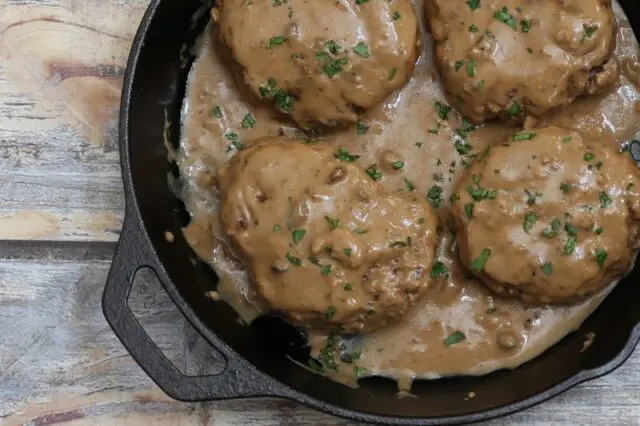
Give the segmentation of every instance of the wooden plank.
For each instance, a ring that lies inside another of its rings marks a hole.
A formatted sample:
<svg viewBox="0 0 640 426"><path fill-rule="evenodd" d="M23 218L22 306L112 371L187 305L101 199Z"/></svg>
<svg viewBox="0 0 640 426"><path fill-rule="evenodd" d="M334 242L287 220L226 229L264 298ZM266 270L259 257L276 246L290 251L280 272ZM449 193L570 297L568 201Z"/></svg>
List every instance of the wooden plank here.
<svg viewBox="0 0 640 426"><path fill-rule="evenodd" d="M3 337L0 342L0 425L31 425L146 424L151 423L181 425L342 425L352 424L289 402L269 399L193 404L178 403L163 395L131 359L103 319L100 306L101 291L109 268L109 245L85 245L84 261L72 261L77 253L65 251L83 246L79 244L60 245L49 248L38 245L36 250L24 243L10 250L0 246L4 260L0 260L0 322L3 326ZM639 425L640 419L640 351L616 373L584 385L539 407L508 418L495 421L491 425L566 425L573 424L596 425ZM149 333L179 367L191 373L201 372L206 365L220 366L202 339L184 320L151 274L146 274L136 284L130 304ZM21 251L35 253L46 260L19 260Z"/></svg>
<svg viewBox="0 0 640 426"><path fill-rule="evenodd" d="M61 0L35 1L11 1L0 5L0 167L4 172L0 190L3 195L3 204L0 210L0 239L14 239L116 241L122 219L123 201L117 150L117 124L121 85L132 38L149 0L88 2Z"/></svg>

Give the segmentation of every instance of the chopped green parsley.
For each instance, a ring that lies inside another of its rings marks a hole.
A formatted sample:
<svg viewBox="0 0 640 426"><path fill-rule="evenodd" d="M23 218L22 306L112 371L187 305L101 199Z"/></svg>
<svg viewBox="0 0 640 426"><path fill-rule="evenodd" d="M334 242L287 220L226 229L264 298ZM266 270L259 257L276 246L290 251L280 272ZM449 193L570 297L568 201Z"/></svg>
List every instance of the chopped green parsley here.
<svg viewBox="0 0 640 426"><path fill-rule="evenodd" d="M285 43L285 37L281 36L274 36L276 37L272 37L269 42L269 48L273 48L277 46L281 45Z"/></svg>
<svg viewBox="0 0 640 426"><path fill-rule="evenodd" d="M346 150L344 148L340 147L334 155L334 157L343 161L350 163L352 163L356 161L360 158L360 155L353 155L351 154Z"/></svg>
<svg viewBox="0 0 640 426"><path fill-rule="evenodd" d="M290 263L294 265L295 266L300 267L301 265L301 259L295 256L288 252L286 255L286 256Z"/></svg>
<svg viewBox="0 0 640 426"><path fill-rule="evenodd" d="M329 216L325 216L325 218L331 230L334 230L338 228L340 223L340 221L338 218L334 218Z"/></svg>
<svg viewBox="0 0 640 426"><path fill-rule="evenodd" d="M378 170L377 165L373 164L372 163L365 171L369 176L372 180L377 181L381 179L382 177L382 173Z"/></svg>
<svg viewBox="0 0 640 426"><path fill-rule="evenodd" d="M481 7L481 0L467 0L467 2L466 2L470 9L473 11Z"/></svg>
<svg viewBox="0 0 640 426"><path fill-rule="evenodd" d="M465 334L459 331L457 331L452 334L446 338L444 340L444 344L447 346L451 346L459 343L465 340L466 338Z"/></svg>
<svg viewBox="0 0 640 426"><path fill-rule="evenodd" d="M411 192L415 191L416 188L413 182L406 178L404 178L405 184L406 189Z"/></svg>
<svg viewBox="0 0 640 426"><path fill-rule="evenodd" d="M510 107L509 106L505 112L506 112L507 116L512 118L517 116L521 114L522 112L522 108L520 104L517 100L514 100Z"/></svg>
<svg viewBox="0 0 640 426"><path fill-rule="evenodd" d="M494 12L493 18L511 27L512 29L517 30L518 28L518 24L514 16L510 14L508 8L505 6L500 9L501 10Z"/></svg>
<svg viewBox="0 0 640 426"><path fill-rule="evenodd" d="M305 229L297 229L292 231L292 240L295 245L296 245L302 241L302 240L305 236L307 232Z"/></svg>
<svg viewBox="0 0 640 426"><path fill-rule="evenodd" d="M513 141L523 141L532 140L538 135L534 132L520 132L513 135L512 138Z"/></svg>
<svg viewBox="0 0 640 426"><path fill-rule="evenodd" d="M327 310L326 315L327 320L331 320L336 314L337 313L337 309L333 306L329 306Z"/></svg>
<svg viewBox="0 0 640 426"><path fill-rule="evenodd" d="M608 258L608 254L607 250L599 248L595 250L595 254L596 260L600 268L600 269L604 269L604 267L605 263Z"/></svg>
<svg viewBox="0 0 640 426"><path fill-rule="evenodd" d="M358 42L354 48L354 52L360 56L365 58L369 58L370 54L369 49L367 43L360 41L362 42Z"/></svg>
<svg viewBox="0 0 640 426"><path fill-rule="evenodd" d="M356 132L358 135L362 135L367 133L370 127L361 121L359 119L358 122L356 124Z"/></svg>
<svg viewBox="0 0 640 426"><path fill-rule="evenodd" d="M450 272L449 270L443 262L439 261L438 261L436 262L435 262L431 270L430 275L433 278L437 278L448 277Z"/></svg>
<svg viewBox="0 0 640 426"><path fill-rule="evenodd" d="M529 233L537 221L538 219L536 214L532 212L530 212L525 215L524 225L523 223L523 228L526 233Z"/></svg>
<svg viewBox="0 0 640 426"><path fill-rule="evenodd" d="M599 196L600 201L602 209L603 208L605 208L610 207L613 201L610 197L607 192L603 191L602 191Z"/></svg>
<svg viewBox="0 0 640 426"><path fill-rule="evenodd" d="M428 200L434 208L439 208L442 204L444 200L443 199L443 190L440 186L436 185L433 185L430 189L427 194L427 198Z"/></svg>
<svg viewBox="0 0 640 426"><path fill-rule="evenodd" d="M243 128L252 128L255 126L256 122L255 118L253 117L251 113L247 113L244 118L241 124Z"/></svg>
<svg viewBox="0 0 640 426"><path fill-rule="evenodd" d="M469 219L473 218L474 208L474 204L472 203L467 203L466 205L465 203L464 210L466 215Z"/></svg>
<svg viewBox="0 0 640 426"><path fill-rule="evenodd" d="M452 107L449 106L438 101L437 103L436 101L434 107L439 117L443 120L447 120L450 112L452 111Z"/></svg>
<svg viewBox="0 0 640 426"><path fill-rule="evenodd" d="M472 261L471 268L474 271L479 272L483 272L486 264L490 257L492 252L491 249L487 248L483 249L480 255Z"/></svg>

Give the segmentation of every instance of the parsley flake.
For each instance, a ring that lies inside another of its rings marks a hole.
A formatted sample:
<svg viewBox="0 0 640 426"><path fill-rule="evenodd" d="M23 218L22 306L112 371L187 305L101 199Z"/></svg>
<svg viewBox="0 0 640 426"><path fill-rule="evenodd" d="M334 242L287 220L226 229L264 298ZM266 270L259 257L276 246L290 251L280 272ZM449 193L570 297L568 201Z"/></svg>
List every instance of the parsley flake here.
<svg viewBox="0 0 640 426"><path fill-rule="evenodd" d="M476 73L475 62L471 60L469 62L468 60L466 67L468 76L471 77L475 77L476 75Z"/></svg>
<svg viewBox="0 0 640 426"><path fill-rule="evenodd" d="M430 188L430 189L427 194L427 198L434 208L438 208L442 205L443 201L443 190L440 186L435 185Z"/></svg>
<svg viewBox="0 0 640 426"><path fill-rule="evenodd" d="M277 46L281 45L285 43L285 37L281 36L274 36L276 37L272 37L269 42L269 48L273 48Z"/></svg>
<svg viewBox="0 0 640 426"><path fill-rule="evenodd" d="M592 25L583 24L583 36L581 40L581 44L585 42L587 38L592 38L595 34L599 27L596 23Z"/></svg>
<svg viewBox="0 0 640 426"><path fill-rule="evenodd" d="M523 141L532 140L538 135L534 132L520 132L513 135L512 138L513 141Z"/></svg>
<svg viewBox="0 0 640 426"><path fill-rule="evenodd" d="M346 150L344 148L340 147L334 155L334 157L343 161L350 163L352 163L356 161L360 158L360 155L353 155L351 154Z"/></svg>
<svg viewBox="0 0 640 426"><path fill-rule="evenodd" d="M406 189L411 192L415 191L416 188L413 182L406 178L404 178L405 184Z"/></svg>
<svg viewBox="0 0 640 426"><path fill-rule="evenodd" d="M253 117L251 113L247 113L244 118L241 124L243 128L248 129L248 128L252 128L255 126L256 122L255 118Z"/></svg>
<svg viewBox="0 0 640 426"><path fill-rule="evenodd" d="M321 271L321 275L324 276L329 276L332 270L332 265L326 265L322 267Z"/></svg>
<svg viewBox="0 0 640 426"><path fill-rule="evenodd" d="M404 168L405 162L403 161L397 161L393 163L392 166L394 170L399 170Z"/></svg>
<svg viewBox="0 0 640 426"><path fill-rule="evenodd" d="M452 334L446 338L444 340L444 344L447 346L451 346L459 343L465 340L466 336L461 332L457 331Z"/></svg>
<svg viewBox="0 0 640 426"><path fill-rule="evenodd" d="M529 233L537 221L538 219L536 214L532 212L530 212L525 215L524 225L523 223L523 228L526 233Z"/></svg>
<svg viewBox="0 0 640 426"><path fill-rule="evenodd" d="M297 229L292 231L292 240L295 245L296 245L302 241L302 240L305 236L307 232L305 229Z"/></svg>
<svg viewBox="0 0 640 426"><path fill-rule="evenodd" d="M563 248L563 255L568 256L572 255L574 253L577 241L577 237L575 236L569 236Z"/></svg>
<svg viewBox="0 0 640 426"><path fill-rule="evenodd" d="M484 249L483 249L480 255L472 261L471 268L474 271L479 272L483 272L487 261L488 261L490 256L492 252L491 249L486 248Z"/></svg>
<svg viewBox="0 0 640 426"><path fill-rule="evenodd" d="M369 176L372 180L377 181L381 179L382 177L382 173L378 170L377 165L373 164L372 163L365 171Z"/></svg>
<svg viewBox="0 0 640 426"><path fill-rule="evenodd" d="M449 113L452 111L452 107L449 106L440 102L435 102L435 103L434 107L439 117L443 120L447 120L448 118Z"/></svg>
<svg viewBox="0 0 640 426"><path fill-rule="evenodd" d="M430 275L433 278L440 278L445 277L446 279L449 275L449 270L443 262L439 261L436 262L435 262L431 270Z"/></svg>
<svg viewBox="0 0 640 426"><path fill-rule="evenodd" d="M481 7L481 0L467 0L467 2L466 2L470 9L473 11Z"/></svg>
<svg viewBox="0 0 640 426"><path fill-rule="evenodd" d="M329 216L325 216L325 219L329 225L330 229L333 230L337 229L339 227L340 221L338 218L333 218Z"/></svg>
<svg viewBox="0 0 640 426"><path fill-rule="evenodd" d="M362 135L367 133L370 127L361 121L359 119L358 122L356 124L356 132L358 135Z"/></svg>
<svg viewBox="0 0 640 426"><path fill-rule="evenodd" d="M508 8L505 6L500 9L501 10L494 12L493 18L511 27L512 29L517 30L518 26L517 22L514 16L510 14Z"/></svg>
<svg viewBox="0 0 640 426"><path fill-rule="evenodd" d="M472 203L468 203L464 206L464 210L466 215L469 219L473 218L474 206L474 204Z"/></svg>
<svg viewBox="0 0 640 426"><path fill-rule="evenodd" d="M599 197L602 209L603 208L605 208L610 207L613 201L610 197L607 192L604 191L600 193Z"/></svg>
<svg viewBox="0 0 640 426"><path fill-rule="evenodd" d="M332 78L338 74L343 71L343 67L348 62L346 58L342 58L327 63L322 67L326 75L330 78Z"/></svg>
<svg viewBox="0 0 640 426"><path fill-rule="evenodd" d="M369 49L367 43L360 41L362 42L358 42L354 48L354 52L360 56L365 58L369 58L370 54Z"/></svg>
<svg viewBox="0 0 640 426"><path fill-rule="evenodd" d="M357 366L354 366L354 373L357 379L363 378L363 377L367 376L368 372L366 368ZM359 0L355 0L357 1Z"/></svg>
<svg viewBox="0 0 640 426"><path fill-rule="evenodd" d="M505 111L507 115L507 116L512 118L517 116L521 114L522 112L522 108L519 102L515 100L514 100L510 107Z"/></svg>
<svg viewBox="0 0 640 426"><path fill-rule="evenodd" d="M327 320L331 320L336 314L337 313L337 309L333 306L329 306L326 313L326 318Z"/></svg>
<svg viewBox="0 0 640 426"><path fill-rule="evenodd" d="M286 255L286 256L289 261L289 262L295 266L300 267L302 262L300 258L296 257L290 253L288 252Z"/></svg>
<svg viewBox="0 0 640 426"><path fill-rule="evenodd" d="M595 254L596 260L601 270L605 268L604 267L605 263L608 258L608 254L607 250L599 248L595 250Z"/></svg>

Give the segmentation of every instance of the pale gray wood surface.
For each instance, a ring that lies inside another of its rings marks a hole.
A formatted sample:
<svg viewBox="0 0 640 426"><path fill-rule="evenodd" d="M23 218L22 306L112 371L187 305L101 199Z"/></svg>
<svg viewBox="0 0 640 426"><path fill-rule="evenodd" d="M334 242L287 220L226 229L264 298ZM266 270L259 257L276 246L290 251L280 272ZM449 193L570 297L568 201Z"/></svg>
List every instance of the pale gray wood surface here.
<svg viewBox="0 0 640 426"><path fill-rule="evenodd" d="M100 297L123 216L124 207L116 146L116 123L121 81L130 42L149 0L0 0L0 225L0 425L261 425L348 425L352 424L283 400L258 400L192 404L176 403L159 391L127 354L102 317ZM581 386L548 403L523 413L490 423L496 425L640 425L640 352L614 374ZM221 368L198 334L188 326L156 282L145 273L137 281L131 304L150 334L176 364L188 373Z"/></svg>

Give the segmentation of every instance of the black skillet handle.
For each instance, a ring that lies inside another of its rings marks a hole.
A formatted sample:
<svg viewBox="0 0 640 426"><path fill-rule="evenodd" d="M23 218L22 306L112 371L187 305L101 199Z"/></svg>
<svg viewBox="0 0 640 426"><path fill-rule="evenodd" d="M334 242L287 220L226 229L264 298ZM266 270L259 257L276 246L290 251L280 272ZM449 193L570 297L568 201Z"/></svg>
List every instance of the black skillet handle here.
<svg viewBox="0 0 640 426"><path fill-rule="evenodd" d="M266 394L264 380L256 370L242 361L231 360L219 349L227 361L225 370L218 375L200 376L187 376L180 372L155 344L137 320L128 305L128 299L136 272L144 266L156 271L157 265L152 264L150 253L151 249L143 230L135 220L126 218L120 241L109 274L103 295L102 304L104 315L117 336L134 359L158 386L172 398L183 401L197 401L262 396Z"/></svg>

